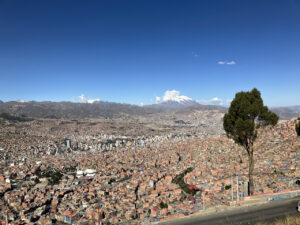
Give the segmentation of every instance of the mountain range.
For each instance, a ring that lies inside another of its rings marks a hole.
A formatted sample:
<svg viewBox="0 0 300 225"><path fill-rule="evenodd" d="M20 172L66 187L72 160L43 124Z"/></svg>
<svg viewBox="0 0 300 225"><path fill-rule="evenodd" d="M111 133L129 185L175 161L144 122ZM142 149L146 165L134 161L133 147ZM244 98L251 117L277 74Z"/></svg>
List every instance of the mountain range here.
<svg viewBox="0 0 300 225"><path fill-rule="evenodd" d="M165 113L183 113L187 114L196 111L216 111L224 113L228 110L226 107L211 105L202 105L195 101L189 98L185 99L163 101L156 104L143 106L106 102L83 103L65 102L56 102L46 101L42 102L30 101L16 101L4 102L0 101L0 113L3 112L21 116L43 118L119 118L126 115L135 116L144 116ZM271 110L277 114L281 119L289 119L299 117L300 113L300 106L294 106L290 107L281 107L271 108Z"/></svg>
<svg viewBox="0 0 300 225"><path fill-rule="evenodd" d="M284 120L288 120L292 118L299 118L300 116L300 105L296 106L284 107L274 107L270 109L277 114L280 118L280 119Z"/></svg>
<svg viewBox="0 0 300 225"><path fill-rule="evenodd" d="M189 99L185 99L187 100L182 100L178 101L174 100L169 100L165 101L155 104L147 105L143 107L147 108L150 108L163 110L178 109L184 108L196 105L200 105L195 100Z"/></svg>

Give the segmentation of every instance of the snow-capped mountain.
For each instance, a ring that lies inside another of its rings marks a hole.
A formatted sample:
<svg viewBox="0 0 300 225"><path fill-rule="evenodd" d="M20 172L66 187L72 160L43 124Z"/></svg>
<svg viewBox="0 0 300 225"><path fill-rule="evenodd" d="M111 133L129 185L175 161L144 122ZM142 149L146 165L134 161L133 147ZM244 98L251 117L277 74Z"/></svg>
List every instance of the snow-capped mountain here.
<svg viewBox="0 0 300 225"><path fill-rule="evenodd" d="M166 110L167 109L178 109L187 107L195 105L198 105L198 103L194 100L193 99L186 96L180 95L179 91L173 90L167 90L162 98L158 97L156 97L156 104L154 104L146 106L147 107L153 108Z"/></svg>
<svg viewBox="0 0 300 225"><path fill-rule="evenodd" d="M192 100L179 100L181 101L172 100L164 101L160 103L151 105L151 108L166 109L178 109L187 107L197 105L199 104L194 100L190 99Z"/></svg>
<svg viewBox="0 0 300 225"><path fill-rule="evenodd" d="M168 101L180 103L188 102L193 101L193 99L186 96L181 95L180 96L178 91L172 90L174 91L167 91L163 97L162 100L162 102L168 102Z"/></svg>

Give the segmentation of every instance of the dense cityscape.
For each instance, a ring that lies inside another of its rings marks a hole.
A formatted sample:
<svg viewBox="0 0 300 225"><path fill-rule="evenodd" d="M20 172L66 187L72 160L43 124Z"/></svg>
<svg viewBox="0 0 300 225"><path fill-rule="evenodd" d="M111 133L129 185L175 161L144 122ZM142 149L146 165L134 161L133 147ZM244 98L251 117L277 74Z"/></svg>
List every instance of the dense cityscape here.
<svg viewBox="0 0 300 225"><path fill-rule="evenodd" d="M95 124L87 127L88 122L77 125L78 132L72 132L72 120L42 119L24 122L13 122L2 119L0 148L1 160L0 192L1 196L1 220L16 224L36 223L41 224L49 224L62 222L75 224L90 223L101 221L105 224L145 224L165 219L193 214L210 207L232 205L232 180L239 176L240 201L247 195L247 185L248 163L247 158L242 149L222 133L215 135L208 134L192 135L176 134L144 136L127 136L98 133ZM255 194L267 193L298 189L300 172L299 161L300 142L295 131L296 119L281 121L273 128L259 129L259 138L255 144ZM64 128L51 133L55 124L63 124ZM234 184L233 191L237 191Z"/></svg>

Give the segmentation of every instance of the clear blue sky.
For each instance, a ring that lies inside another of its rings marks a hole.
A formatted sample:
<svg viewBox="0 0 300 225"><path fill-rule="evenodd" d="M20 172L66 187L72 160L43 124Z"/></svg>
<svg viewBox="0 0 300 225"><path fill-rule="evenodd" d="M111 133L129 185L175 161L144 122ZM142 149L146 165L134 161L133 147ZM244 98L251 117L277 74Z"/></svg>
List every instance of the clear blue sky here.
<svg viewBox="0 0 300 225"><path fill-rule="evenodd" d="M265 103L270 106L300 105L300 0L294 0L218 0L194 1L158 0L119 0L97 1L56 0L30 1L0 0L0 100L5 101L21 99L27 100L78 101L77 96L83 94L88 98L99 98L104 101L120 102L135 104L149 104L155 102L155 96L162 97L167 90L178 90L181 94L204 102L216 97L223 99L232 99L236 91L249 90L256 86L261 92Z"/></svg>

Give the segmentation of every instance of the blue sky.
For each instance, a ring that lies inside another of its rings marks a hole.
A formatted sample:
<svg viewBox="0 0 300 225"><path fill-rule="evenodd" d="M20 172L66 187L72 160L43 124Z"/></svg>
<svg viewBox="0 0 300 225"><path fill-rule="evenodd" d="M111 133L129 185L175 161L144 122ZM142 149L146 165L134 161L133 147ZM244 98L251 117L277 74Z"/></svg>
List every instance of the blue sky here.
<svg viewBox="0 0 300 225"><path fill-rule="evenodd" d="M255 87L260 90L265 103L269 106L277 106L300 105L300 0L235 0L183 1L169 0L135 0L81 1L72 0L30 1L0 0L0 100L5 101L21 99L27 100L80 101L78 97L84 94L86 99L99 99L107 101L135 104L150 104L155 102L156 97L162 98L167 90L176 90L179 95L183 95L209 104L213 98L222 99L223 103L233 98L237 91L247 91Z"/></svg>

